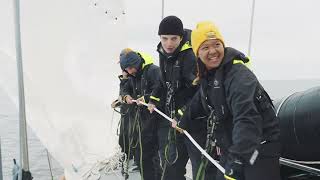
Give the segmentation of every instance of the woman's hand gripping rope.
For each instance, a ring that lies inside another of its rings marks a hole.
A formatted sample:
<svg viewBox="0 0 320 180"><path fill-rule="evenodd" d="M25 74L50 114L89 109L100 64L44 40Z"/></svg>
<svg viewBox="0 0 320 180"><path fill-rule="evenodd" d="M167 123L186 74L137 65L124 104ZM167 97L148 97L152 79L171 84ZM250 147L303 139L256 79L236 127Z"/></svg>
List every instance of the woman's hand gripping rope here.
<svg viewBox="0 0 320 180"><path fill-rule="evenodd" d="M225 174L225 169L216 161L197 143L187 131L177 126L177 122L173 119L172 119L162 112L155 107L152 109L155 111L172 123L172 125L173 129L175 125L175 129L179 131L181 133L185 134L188 138L197 148L210 162L214 165L224 174ZM148 104L145 103L138 100L131 100L134 102L138 104L141 104L148 107Z"/></svg>

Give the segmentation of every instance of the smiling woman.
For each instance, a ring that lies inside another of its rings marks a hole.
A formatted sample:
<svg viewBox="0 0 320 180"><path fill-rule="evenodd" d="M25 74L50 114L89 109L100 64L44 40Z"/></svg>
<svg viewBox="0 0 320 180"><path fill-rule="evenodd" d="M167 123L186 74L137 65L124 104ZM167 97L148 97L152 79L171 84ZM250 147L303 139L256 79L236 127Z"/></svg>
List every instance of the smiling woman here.
<svg viewBox="0 0 320 180"><path fill-rule="evenodd" d="M206 178L222 180L224 179L267 180L280 180L280 171L279 167L280 147L279 139L280 135L280 130L272 102L268 95L251 70L245 65L249 60L244 54L237 50L230 47L223 47L224 42L222 36L213 23L209 22L200 22L192 32L191 38L194 52L197 56L199 85L197 93L194 95L185 115L180 121L180 127L186 129L194 136L204 140L200 143L208 152L214 156L225 169L225 172L215 172L215 168L205 160L201 158L191 159L192 164L199 167L198 174ZM193 150L191 154L199 154L198 157L201 157L200 152Z"/></svg>

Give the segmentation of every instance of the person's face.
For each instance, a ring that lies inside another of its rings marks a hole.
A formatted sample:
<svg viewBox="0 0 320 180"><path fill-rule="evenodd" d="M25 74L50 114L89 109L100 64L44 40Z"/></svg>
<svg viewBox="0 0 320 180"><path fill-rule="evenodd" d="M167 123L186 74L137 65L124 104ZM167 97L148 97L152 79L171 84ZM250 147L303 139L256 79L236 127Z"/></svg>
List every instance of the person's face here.
<svg viewBox="0 0 320 180"><path fill-rule="evenodd" d="M221 63L224 56L224 47L221 41L219 40L213 39L209 39L211 40L207 40L201 44L198 51L198 55L201 60L205 65L208 71L209 70L210 70L218 67Z"/></svg>
<svg viewBox="0 0 320 180"><path fill-rule="evenodd" d="M130 75L134 75L133 76L137 73L137 69L134 67L128 67L125 69Z"/></svg>
<svg viewBox="0 0 320 180"><path fill-rule="evenodd" d="M171 54L169 53L173 53L176 50L180 43L182 39L179 35L160 35L161 44L166 53Z"/></svg>

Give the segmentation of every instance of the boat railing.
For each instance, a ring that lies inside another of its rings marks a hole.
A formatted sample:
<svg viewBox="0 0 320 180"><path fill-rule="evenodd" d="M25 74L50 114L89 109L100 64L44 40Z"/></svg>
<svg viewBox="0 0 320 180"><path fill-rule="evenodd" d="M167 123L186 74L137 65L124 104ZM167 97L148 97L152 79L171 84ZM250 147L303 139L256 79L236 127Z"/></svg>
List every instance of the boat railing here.
<svg viewBox="0 0 320 180"><path fill-rule="evenodd" d="M318 168L313 167L310 165L319 165L320 168L320 161L297 161L289 159L284 158L280 158L280 164L286 166L296 169L306 172L307 172L313 175L320 176L320 169Z"/></svg>

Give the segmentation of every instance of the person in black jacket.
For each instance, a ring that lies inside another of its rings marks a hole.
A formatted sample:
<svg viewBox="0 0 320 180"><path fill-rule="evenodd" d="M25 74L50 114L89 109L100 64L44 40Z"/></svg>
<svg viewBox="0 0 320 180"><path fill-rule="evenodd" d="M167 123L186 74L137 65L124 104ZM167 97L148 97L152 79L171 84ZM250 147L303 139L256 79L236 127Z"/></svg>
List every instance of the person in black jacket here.
<svg viewBox="0 0 320 180"><path fill-rule="evenodd" d="M120 57L120 64L121 68L125 70L129 75L128 82L124 86L122 93L123 100L128 104L132 104L136 103L132 100L138 100L135 112L136 112L133 122L129 122L134 126L133 132L131 132L135 137L139 151L138 152L140 155L140 171L142 176L144 180L157 180L161 178L161 170L159 157L158 152L157 129L157 124L158 118L157 114L150 114L146 107L141 106L140 101L147 102L149 101L150 97L154 92L160 81L160 71L159 67L153 64L152 57L146 54L132 51L125 54ZM138 154L135 155L138 157Z"/></svg>
<svg viewBox="0 0 320 180"><path fill-rule="evenodd" d="M192 83L196 76L196 59L191 47L190 39L191 31L183 28L182 20L175 16L167 16L160 22L158 34L160 37L160 42L157 47L157 51L159 52L159 61L162 80L154 95L150 97L149 109L151 113L155 106L165 111L166 114L172 118L179 119L191 98L195 92L195 88ZM189 159L186 146L184 142L185 138L170 127L170 123L164 119L159 122L158 136L161 160L163 171L163 180L184 180L186 171L185 167L188 160Z"/></svg>
<svg viewBox="0 0 320 180"><path fill-rule="evenodd" d="M130 143L131 137L130 133L133 125L131 122L133 121L135 113L134 110L135 110L134 105L127 104L122 101L122 97L121 96L123 89L125 85L128 81L128 73L124 70L122 70L122 74L118 76L118 77L120 81L119 96L116 100L112 102L111 107L121 115L120 122L119 133L119 137L118 144L119 144L121 148L121 152L125 153L127 158L127 162L122 162L123 164L126 163L134 157L134 162L130 168L130 171L139 171L139 156L135 156L134 150L138 148L134 148L131 144L133 143ZM129 168L125 169L126 166L122 166L122 174L128 176L128 172ZM122 53L126 53L127 50L133 51L129 49L124 49ZM115 110L120 107L120 111Z"/></svg>
<svg viewBox="0 0 320 180"><path fill-rule="evenodd" d="M193 135L195 134L206 140L199 143L213 156L220 159L220 163L225 169L225 174L217 173L217 179L238 180L280 180L279 164L280 148L279 138L280 132L278 118L277 120L272 102L252 71L246 65L249 60L244 54L235 49L229 47L225 47L224 41L217 27L212 22L200 22L193 31L191 36L194 52L198 58L198 65L199 71L198 78L200 86L191 103L180 122L179 126L186 129ZM206 170L214 169L212 164L209 162ZM196 149L194 153L200 153Z"/></svg>
<svg viewBox="0 0 320 180"><path fill-rule="evenodd" d="M118 77L120 81L120 91L118 99L112 102L111 107L114 109L120 107L120 112L119 112L121 116L120 123L119 142L122 152L124 152L127 156L129 155L128 150L129 150L128 143L129 142L128 139L129 139L128 134L128 129L129 121L130 115L129 117L130 106L124 103L122 103L121 90L122 90L124 85L127 81L128 80L127 75L128 74L124 71L121 73L123 74L118 76Z"/></svg>
<svg viewBox="0 0 320 180"><path fill-rule="evenodd" d="M122 70L122 74L117 77L120 79L119 98L112 102L111 107L115 110L115 112L118 107L120 108L120 112L116 111L121 115L120 121L119 134L119 140L118 142L121 148L121 151L126 154L127 160L127 162L122 162L123 164L126 163L134 157L134 162L130 168L130 171L139 171L139 156L135 156L135 154L140 154L133 152L138 148L134 148L130 142L131 138L132 139L130 134L133 124L129 122L133 121L135 113L134 110L135 110L134 105L127 104L122 101L122 99L123 99L121 95L123 91L125 85L128 81L128 74L124 69L120 69ZM120 56L120 57L132 51L132 49L128 48L126 48L121 51ZM126 166L122 166L122 174L126 176L128 176L128 168L125 169Z"/></svg>

